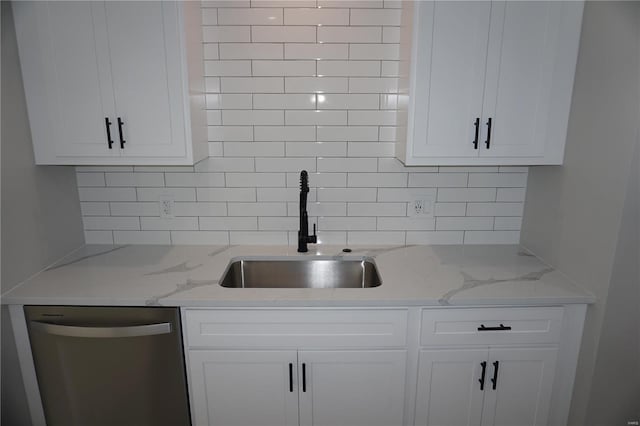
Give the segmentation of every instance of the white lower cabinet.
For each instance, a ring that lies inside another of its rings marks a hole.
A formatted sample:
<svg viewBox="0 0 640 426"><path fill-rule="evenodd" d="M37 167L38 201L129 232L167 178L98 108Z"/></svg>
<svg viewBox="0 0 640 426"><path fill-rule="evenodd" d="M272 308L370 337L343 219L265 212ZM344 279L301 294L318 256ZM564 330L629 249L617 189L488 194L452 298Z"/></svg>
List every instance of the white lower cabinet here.
<svg viewBox="0 0 640 426"><path fill-rule="evenodd" d="M557 348L503 348L499 349L480 349L422 350L420 354L415 425L435 426L452 425L539 426L547 424L555 367Z"/></svg>
<svg viewBox="0 0 640 426"><path fill-rule="evenodd" d="M333 426L345 425L354 426L401 426L403 421L406 351L346 351L316 350L312 351L228 350L194 350L189 352L191 386L194 411L194 424L199 425L236 426L292 426L296 425Z"/></svg>

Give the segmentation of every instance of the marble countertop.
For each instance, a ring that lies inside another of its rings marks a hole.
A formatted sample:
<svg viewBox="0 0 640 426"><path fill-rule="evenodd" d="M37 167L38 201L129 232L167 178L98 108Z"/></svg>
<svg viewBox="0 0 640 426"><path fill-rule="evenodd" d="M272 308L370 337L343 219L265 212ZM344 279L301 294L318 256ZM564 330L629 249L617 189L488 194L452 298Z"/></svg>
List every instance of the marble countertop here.
<svg viewBox="0 0 640 426"><path fill-rule="evenodd" d="M118 246L88 245L66 257L56 264L2 295L1 304L41 304L217 307L240 306L356 306L543 305L594 302L594 297L530 254L515 246L418 246L352 247L352 253L343 253L341 246L310 246L307 254L296 253L296 247L278 246ZM219 282L230 260L247 256L310 258L316 256L360 258L364 256L375 259L382 282L382 286L371 288L344 289L222 288Z"/></svg>

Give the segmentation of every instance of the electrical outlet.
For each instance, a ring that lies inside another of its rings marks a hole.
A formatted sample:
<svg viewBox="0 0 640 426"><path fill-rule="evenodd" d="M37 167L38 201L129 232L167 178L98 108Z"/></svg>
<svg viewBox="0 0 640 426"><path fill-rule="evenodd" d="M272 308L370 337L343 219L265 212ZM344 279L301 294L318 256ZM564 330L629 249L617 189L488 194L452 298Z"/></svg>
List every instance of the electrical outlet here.
<svg viewBox="0 0 640 426"><path fill-rule="evenodd" d="M434 200L435 202L433 195L421 194L413 194L413 200L409 204L409 209L408 214L410 217L433 218Z"/></svg>
<svg viewBox="0 0 640 426"><path fill-rule="evenodd" d="M159 209L161 218L174 218L174 201L171 197L165 196L159 196Z"/></svg>

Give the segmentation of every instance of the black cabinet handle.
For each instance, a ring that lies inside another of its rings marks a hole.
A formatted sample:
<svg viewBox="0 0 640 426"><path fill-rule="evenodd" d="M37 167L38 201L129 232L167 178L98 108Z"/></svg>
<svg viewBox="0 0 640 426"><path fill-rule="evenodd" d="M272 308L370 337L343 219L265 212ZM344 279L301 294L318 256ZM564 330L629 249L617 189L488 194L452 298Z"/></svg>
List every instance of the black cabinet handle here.
<svg viewBox="0 0 640 426"><path fill-rule="evenodd" d="M480 390L484 390L485 380L486 369L487 363L488 362L485 361L481 362L482 370L481 377L479 380L480 386Z"/></svg>
<svg viewBox="0 0 640 426"><path fill-rule="evenodd" d="M480 118L476 118L475 123L474 121L475 131L475 137L473 143L474 147L477 151L478 147L479 132L480 122Z"/></svg>
<svg viewBox="0 0 640 426"><path fill-rule="evenodd" d="M123 149L124 149L124 145L126 142L123 137L123 132L122 127L124 123L120 117L117 118L118 126L120 141L120 148Z"/></svg>
<svg viewBox="0 0 640 426"><path fill-rule="evenodd" d="M498 373L499 365L499 361L495 361L494 363L493 361L494 371L494 375L492 379L491 378L492 384L492 389L495 390L497 386Z"/></svg>
<svg viewBox="0 0 640 426"><path fill-rule="evenodd" d="M105 117L105 123L107 136L108 146L109 149L112 149L113 141L111 137L110 125L112 124L108 117Z"/></svg>
<svg viewBox="0 0 640 426"><path fill-rule="evenodd" d="M487 125L487 138L485 142L487 150L488 149L490 148L491 139L492 119L493 118L488 118Z"/></svg>
<svg viewBox="0 0 640 426"><path fill-rule="evenodd" d="M476 329L479 331L508 331L512 329L510 326L504 326L501 322L500 326L496 327L487 327L486 328L484 324L482 324Z"/></svg>
<svg viewBox="0 0 640 426"><path fill-rule="evenodd" d="M293 364L291 363L289 363L289 391L292 392L293 392Z"/></svg>
<svg viewBox="0 0 640 426"><path fill-rule="evenodd" d="M302 387L303 392L306 392L306 363L302 363Z"/></svg>

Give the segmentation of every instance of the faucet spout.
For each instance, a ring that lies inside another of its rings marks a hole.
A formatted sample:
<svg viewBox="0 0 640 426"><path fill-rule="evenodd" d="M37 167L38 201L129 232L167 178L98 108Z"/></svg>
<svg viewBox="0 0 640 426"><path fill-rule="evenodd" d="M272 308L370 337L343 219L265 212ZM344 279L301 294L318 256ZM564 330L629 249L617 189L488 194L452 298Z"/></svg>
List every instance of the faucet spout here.
<svg viewBox="0 0 640 426"><path fill-rule="evenodd" d="M300 224L298 234L298 252L307 252L308 250L307 243L317 243L316 229L316 225L313 226L313 235L308 235L308 223L307 200L307 195L309 191L308 180L308 174L306 170L302 170L300 174L299 221L300 219Z"/></svg>

